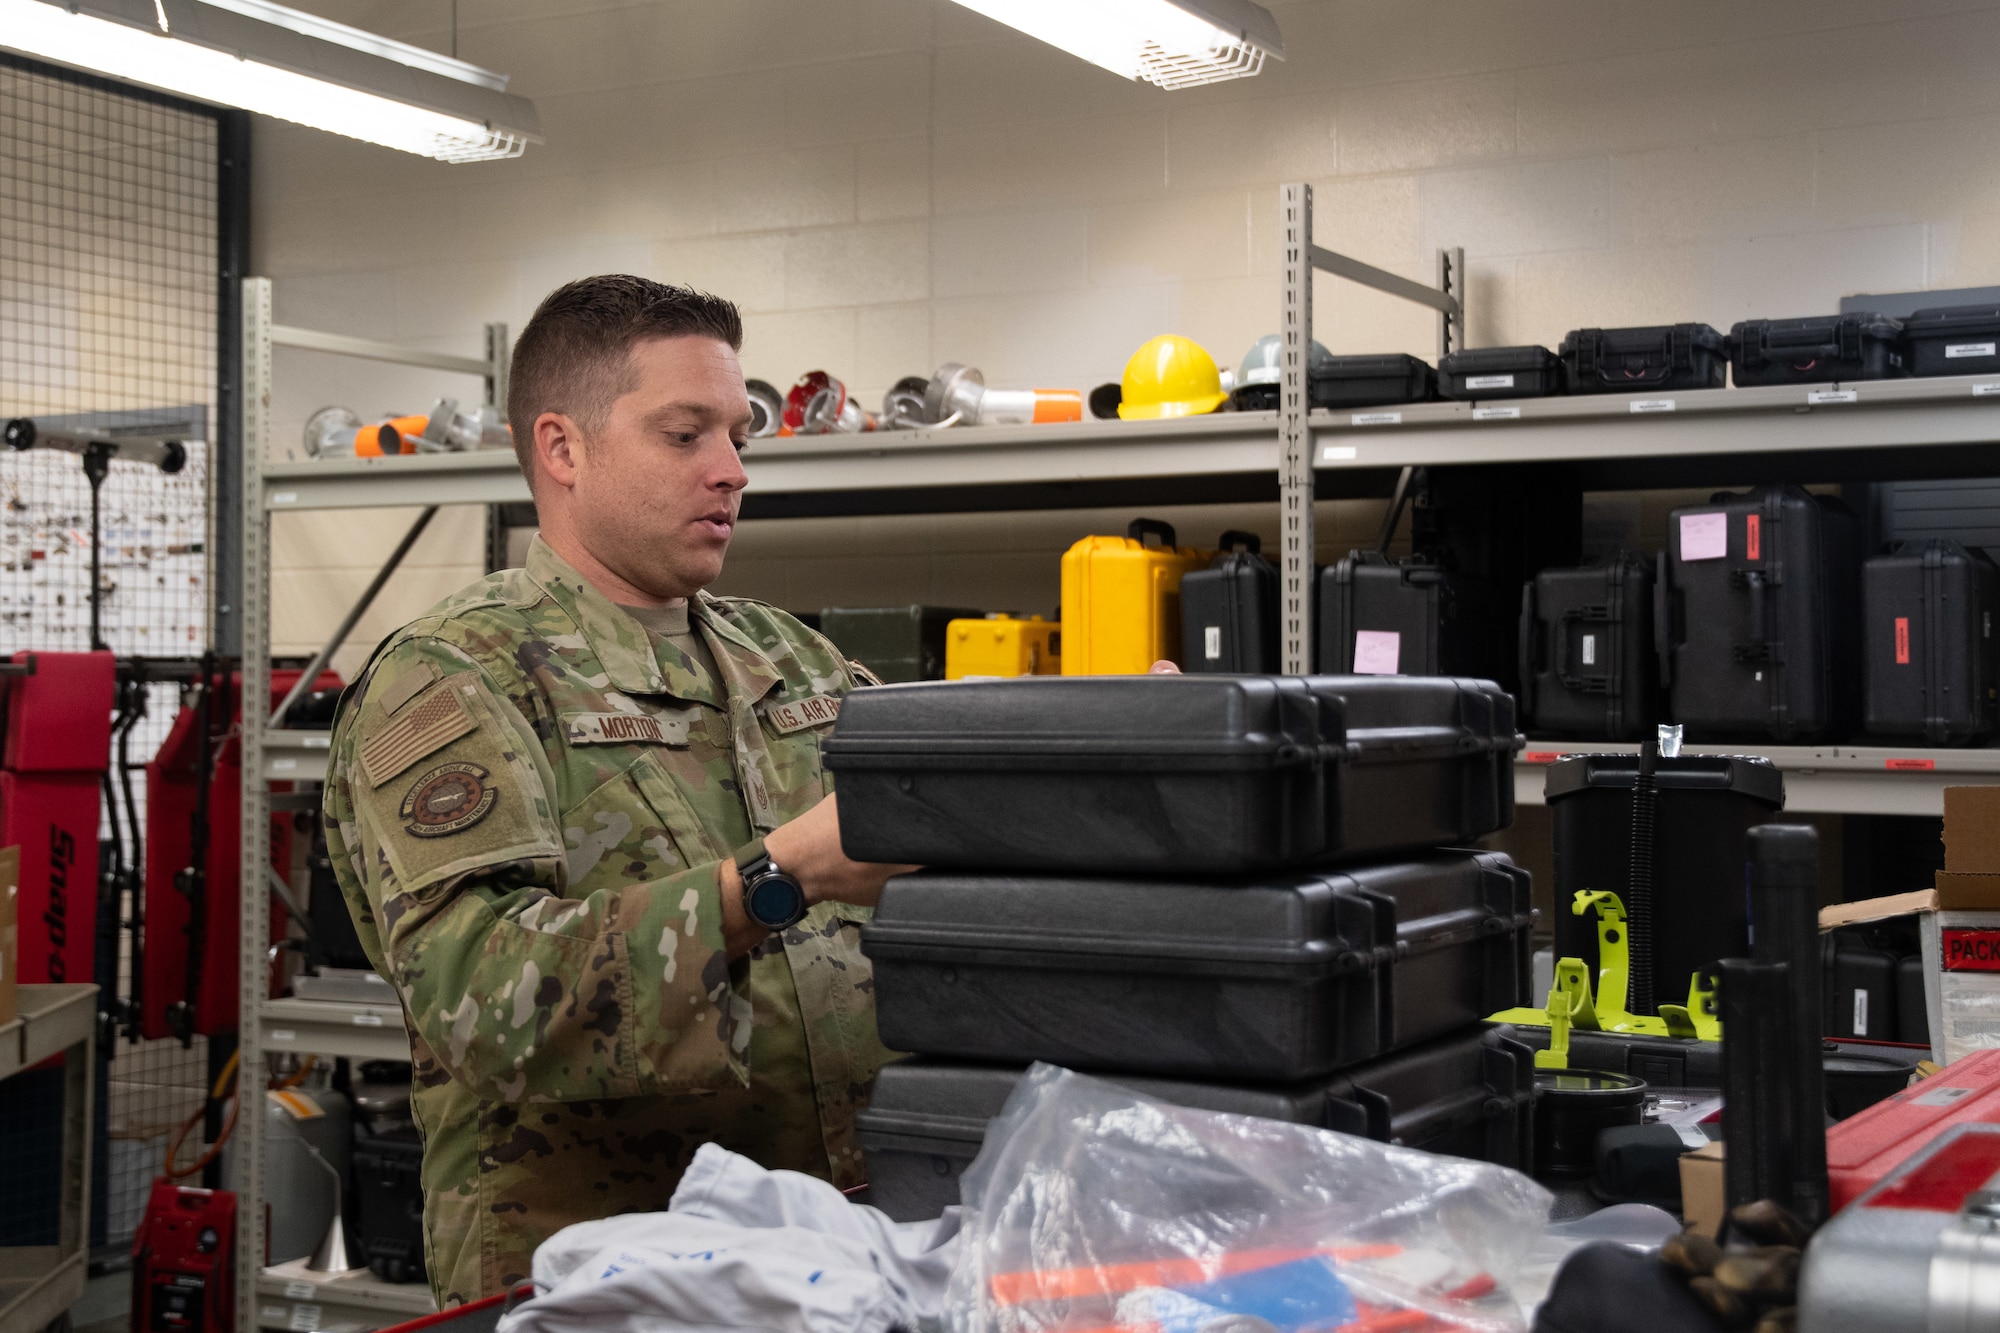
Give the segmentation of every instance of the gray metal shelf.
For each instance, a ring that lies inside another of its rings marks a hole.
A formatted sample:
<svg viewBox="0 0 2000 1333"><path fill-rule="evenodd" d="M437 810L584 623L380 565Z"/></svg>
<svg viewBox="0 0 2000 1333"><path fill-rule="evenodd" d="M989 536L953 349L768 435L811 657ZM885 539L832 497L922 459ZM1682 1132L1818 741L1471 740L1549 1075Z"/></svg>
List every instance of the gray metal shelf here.
<svg viewBox="0 0 2000 1333"><path fill-rule="evenodd" d="M410 1321L438 1310L427 1282L400 1284L384 1282L366 1270L338 1276L308 1272L302 1259L261 1269L252 1288L255 1327L291 1333L378 1328Z"/></svg>
<svg viewBox="0 0 2000 1333"><path fill-rule="evenodd" d="M97 987L92 984L30 984L17 987L16 1018L0 1026L0 1080L65 1054L62 1142L56 1244L0 1246L0 1330L41 1330L60 1318L84 1292L89 1254L88 1206L91 1195L91 1127L93 1120Z"/></svg>
<svg viewBox="0 0 2000 1333"><path fill-rule="evenodd" d="M411 1060L411 1050L402 1011L398 1006L289 998L264 1001L258 1008L260 1036L268 1051L291 1051L362 1060Z"/></svg>
<svg viewBox="0 0 2000 1333"><path fill-rule="evenodd" d="M1748 755L1766 758L1785 773L1786 811L1803 813L1919 815L1937 817L1943 814L1943 791L1946 786L2000 784L2000 749L1899 748L1876 745L1772 746L1747 743L1730 745L1688 745L1682 753ZM1580 753L1636 753L1637 746L1604 743L1531 740L1516 760L1516 800L1523 804L1543 804L1543 780L1548 765L1561 755Z"/></svg>

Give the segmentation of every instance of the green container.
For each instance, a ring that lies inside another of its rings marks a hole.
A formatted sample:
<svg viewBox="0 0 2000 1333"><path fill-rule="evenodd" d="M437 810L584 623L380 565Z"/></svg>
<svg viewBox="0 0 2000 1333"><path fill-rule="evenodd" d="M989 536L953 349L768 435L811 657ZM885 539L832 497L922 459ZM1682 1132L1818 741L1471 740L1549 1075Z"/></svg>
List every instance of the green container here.
<svg viewBox="0 0 2000 1333"><path fill-rule="evenodd" d="M823 608L819 628L847 656L861 663L887 684L944 678L947 625L954 619L982 619L984 611L913 605L877 608Z"/></svg>

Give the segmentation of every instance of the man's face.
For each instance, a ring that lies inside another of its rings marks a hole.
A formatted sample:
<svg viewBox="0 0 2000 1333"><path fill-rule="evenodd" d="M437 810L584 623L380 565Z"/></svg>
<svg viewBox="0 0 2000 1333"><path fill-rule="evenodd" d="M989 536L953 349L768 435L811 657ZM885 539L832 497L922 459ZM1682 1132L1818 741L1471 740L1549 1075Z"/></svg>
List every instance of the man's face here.
<svg viewBox="0 0 2000 1333"><path fill-rule="evenodd" d="M690 596L719 577L747 478L738 456L752 422L744 380L735 352L726 342L701 336L647 339L630 348L630 372L636 386L613 401L600 428L584 434L571 451L575 479L571 494L576 533L593 557L634 587L658 599Z"/></svg>

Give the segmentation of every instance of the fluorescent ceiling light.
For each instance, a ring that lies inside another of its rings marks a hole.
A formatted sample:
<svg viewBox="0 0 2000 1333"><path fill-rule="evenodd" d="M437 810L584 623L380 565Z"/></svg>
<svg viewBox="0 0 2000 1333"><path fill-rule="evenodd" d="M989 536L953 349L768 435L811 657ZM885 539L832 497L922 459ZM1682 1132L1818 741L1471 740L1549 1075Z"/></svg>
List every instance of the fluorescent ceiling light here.
<svg viewBox="0 0 2000 1333"><path fill-rule="evenodd" d="M212 103L227 105L444 161L459 162L519 156L528 142L539 142L539 123L531 102L504 92L505 78L459 62L260 0L0 0L0 44L38 57Z"/></svg>
<svg viewBox="0 0 2000 1333"><path fill-rule="evenodd" d="M960 4L1129 79L1147 81L1169 90L1252 76L1260 72L1266 55L1283 59L1281 35L1273 15L1251 0L956 0Z"/></svg>

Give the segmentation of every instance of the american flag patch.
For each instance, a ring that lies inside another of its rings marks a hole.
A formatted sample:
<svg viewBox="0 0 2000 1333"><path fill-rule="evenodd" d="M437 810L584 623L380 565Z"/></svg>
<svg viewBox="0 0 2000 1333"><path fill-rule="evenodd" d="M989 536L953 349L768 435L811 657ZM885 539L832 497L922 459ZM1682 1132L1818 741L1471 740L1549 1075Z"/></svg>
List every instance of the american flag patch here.
<svg viewBox="0 0 2000 1333"><path fill-rule="evenodd" d="M390 723L360 748L360 759L373 787L377 787L446 744L475 729L476 724L460 699L456 682L449 679L404 714Z"/></svg>

